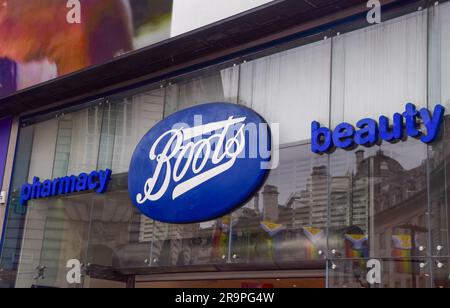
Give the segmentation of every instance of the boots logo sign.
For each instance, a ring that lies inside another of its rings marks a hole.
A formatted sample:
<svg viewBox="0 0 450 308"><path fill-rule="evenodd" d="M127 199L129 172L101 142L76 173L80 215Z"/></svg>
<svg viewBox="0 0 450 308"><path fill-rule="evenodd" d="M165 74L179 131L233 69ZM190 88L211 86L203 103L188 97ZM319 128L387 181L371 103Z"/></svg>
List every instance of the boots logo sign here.
<svg viewBox="0 0 450 308"><path fill-rule="evenodd" d="M157 124L144 136L134 152L129 170L128 188L132 202L145 215L155 220L170 223L191 223L207 221L226 215L246 202L261 187L269 171L263 167L271 158L271 139L269 127L263 118L248 108L228 103L212 103L197 106L175 113Z"/></svg>

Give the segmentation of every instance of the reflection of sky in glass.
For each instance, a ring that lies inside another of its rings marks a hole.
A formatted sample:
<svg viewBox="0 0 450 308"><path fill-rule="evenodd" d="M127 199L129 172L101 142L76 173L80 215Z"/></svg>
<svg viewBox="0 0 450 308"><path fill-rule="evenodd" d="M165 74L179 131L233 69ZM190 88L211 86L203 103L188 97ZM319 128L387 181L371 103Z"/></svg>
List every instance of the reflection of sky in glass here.
<svg viewBox="0 0 450 308"><path fill-rule="evenodd" d="M381 147L385 154L386 155L398 161L402 166L406 170L410 170L420 166L427 157L427 146L418 140L410 139L407 143L390 144L386 144Z"/></svg>

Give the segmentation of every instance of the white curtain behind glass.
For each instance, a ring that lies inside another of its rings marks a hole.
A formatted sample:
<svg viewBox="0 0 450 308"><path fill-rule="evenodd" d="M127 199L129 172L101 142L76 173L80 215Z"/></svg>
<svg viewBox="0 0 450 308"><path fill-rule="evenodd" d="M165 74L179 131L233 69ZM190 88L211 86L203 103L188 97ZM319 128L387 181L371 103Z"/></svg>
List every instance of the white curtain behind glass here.
<svg viewBox="0 0 450 308"><path fill-rule="evenodd" d="M95 107L87 109L64 116L60 121L58 137L65 136L68 140L70 148L68 166L66 173L62 172L57 176L74 175L79 174L82 172L90 172L97 169L98 156L100 136L100 132L102 120L102 108ZM64 152L66 147L63 147L63 140L58 143L57 155Z"/></svg>
<svg viewBox="0 0 450 308"><path fill-rule="evenodd" d="M34 177L39 177L41 180L52 179L53 161L55 155L55 151L58 128L58 121L54 119L48 121L42 122L35 125L31 157L30 159L29 176L28 181L31 183Z"/></svg>
<svg viewBox="0 0 450 308"><path fill-rule="evenodd" d="M131 157L137 145L145 134L156 124L163 118L164 100L164 89L158 89L140 94L127 99L122 103L117 105L117 116L114 145L112 168L114 174L123 173L128 172Z"/></svg>
<svg viewBox="0 0 450 308"><path fill-rule="evenodd" d="M430 83L429 81L430 99L429 104L432 106L438 103L444 104L447 108L446 113L450 113L450 87L448 86L450 83L450 56L449 52L450 48L450 3L445 3L430 9L431 14L430 45Z"/></svg>
<svg viewBox="0 0 450 308"><path fill-rule="evenodd" d="M177 111L196 105L214 102L225 102L236 103L237 99L239 71L238 67L230 67L230 68L207 73L199 77L194 78L187 81L181 81L167 87L167 92L165 114L167 116Z"/></svg>
<svg viewBox="0 0 450 308"><path fill-rule="evenodd" d="M351 123L367 117L377 118L381 115L391 116L394 112L402 112L407 102L411 102L419 106L427 106L427 12L424 11L401 17L391 21L336 37L333 42L332 119L332 124L336 125L344 120Z"/></svg>
<svg viewBox="0 0 450 308"><path fill-rule="evenodd" d="M283 52L243 64L241 70L240 94L239 99L240 103L253 109L259 113L270 123L280 123L280 144L310 140L311 121L319 121L326 125L329 121L331 41L327 40Z"/></svg>
<svg viewBox="0 0 450 308"><path fill-rule="evenodd" d="M442 92L441 103L444 103L450 110L450 45L450 4L448 3L440 6L441 38L441 90Z"/></svg>

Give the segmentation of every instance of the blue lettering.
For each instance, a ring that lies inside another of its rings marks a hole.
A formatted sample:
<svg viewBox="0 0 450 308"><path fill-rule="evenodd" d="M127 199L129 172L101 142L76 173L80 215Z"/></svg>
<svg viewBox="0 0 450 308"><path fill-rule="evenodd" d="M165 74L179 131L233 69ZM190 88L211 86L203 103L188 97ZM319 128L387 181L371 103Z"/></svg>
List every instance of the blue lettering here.
<svg viewBox="0 0 450 308"><path fill-rule="evenodd" d="M437 137L444 118L444 114L445 110L443 106L437 105L434 110L432 118L429 111L425 108L421 109L420 112L421 117L427 130L427 134L421 138L421 141L425 143L430 143L434 142Z"/></svg>
<svg viewBox="0 0 450 308"><path fill-rule="evenodd" d="M41 197L43 198L47 198L49 197L51 193L52 183L50 180L47 180L43 182L41 192Z"/></svg>
<svg viewBox="0 0 450 308"><path fill-rule="evenodd" d="M90 190L94 190L98 193L103 193L107 191L108 184L111 179L112 171L109 169L100 172L95 171L91 172L89 176L84 172L77 176L67 176L63 178L56 178L53 180L45 180L42 184L38 177L34 177L32 185L27 183L22 186L20 197L20 204L25 206L28 201L33 199L46 198L59 195L68 194Z"/></svg>
<svg viewBox="0 0 450 308"><path fill-rule="evenodd" d="M36 199L40 198L40 194L41 184L38 177L34 177L32 187L31 197L32 199Z"/></svg>
<svg viewBox="0 0 450 308"><path fill-rule="evenodd" d="M106 192L108 185L109 182L111 178L112 172L112 170L108 169L107 168L104 172L102 171L99 172L100 176L100 186L98 190L95 192L99 193L103 193Z"/></svg>
<svg viewBox="0 0 450 308"><path fill-rule="evenodd" d="M344 149L351 147L355 144L353 139L355 132L355 130L353 126L347 123L342 123L337 126L333 134L333 141L337 148L338 147Z"/></svg>
<svg viewBox="0 0 450 308"><path fill-rule="evenodd" d="M61 193L58 191L57 191L60 181L60 179L58 178L56 179L54 179L52 185L52 189L51 196L55 196Z"/></svg>
<svg viewBox="0 0 450 308"><path fill-rule="evenodd" d="M392 129L388 118L382 115L379 119L379 128L380 138L388 142L394 142L403 139L404 124L403 123L403 117L401 114L398 113L394 114L394 119Z"/></svg>
<svg viewBox="0 0 450 308"><path fill-rule="evenodd" d="M320 154L329 152L334 147L345 149L351 149L355 144L369 147L374 145L383 140L392 143L403 140L407 136L419 139L423 142L427 144L434 142L438 137L444 118L445 108L441 105L436 105L433 114L426 108L419 110L412 103L408 103L405 108L405 113L394 113L392 125L387 117L383 116L379 116L379 124L376 120L367 118L361 120L356 123L356 130L350 123L342 123L336 126L334 132L325 127L321 127L319 122L312 122L312 135L311 146L312 152ZM423 121L423 126L419 125Z"/></svg>
<svg viewBox="0 0 450 308"><path fill-rule="evenodd" d="M66 176L68 177L61 178L60 181L59 194L68 194L72 193L76 191L75 186L76 188L77 177L75 176Z"/></svg>
<svg viewBox="0 0 450 308"><path fill-rule="evenodd" d="M360 129L355 135L355 142L359 145L367 146L371 146L375 144L378 140L378 127L376 121L372 119L364 119L359 121L356 125L356 127Z"/></svg>
<svg viewBox="0 0 450 308"><path fill-rule="evenodd" d="M410 137L414 137L414 138L418 137L422 134L421 133L418 129L417 117L418 113L415 106L411 103L406 104L406 109L403 115L405 117L406 121L406 125L407 133Z"/></svg>
<svg viewBox="0 0 450 308"><path fill-rule="evenodd" d="M32 188L30 184L26 184L22 185L21 193L20 204L21 205L23 206L24 205L31 199Z"/></svg>
<svg viewBox="0 0 450 308"><path fill-rule="evenodd" d="M90 173L88 177L88 188L91 190L96 190L99 184L99 177L98 172L94 171Z"/></svg>
<svg viewBox="0 0 450 308"><path fill-rule="evenodd" d="M329 151L333 146L331 131L328 128L324 127L320 127L320 123L316 122L312 122L312 143L311 148L312 146L312 152L317 153L325 153Z"/></svg>
<svg viewBox="0 0 450 308"><path fill-rule="evenodd" d="M76 188L77 192L79 192L84 191L88 189L87 181L88 179L88 175L85 173L83 173L79 175Z"/></svg>

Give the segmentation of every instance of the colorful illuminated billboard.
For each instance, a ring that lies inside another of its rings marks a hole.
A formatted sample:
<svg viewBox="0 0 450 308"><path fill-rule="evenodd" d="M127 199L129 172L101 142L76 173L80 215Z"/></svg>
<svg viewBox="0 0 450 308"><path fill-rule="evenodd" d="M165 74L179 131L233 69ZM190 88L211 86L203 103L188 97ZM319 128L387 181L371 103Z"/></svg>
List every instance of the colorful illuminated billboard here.
<svg viewBox="0 0 450 308"><path fill-rule="evenodd" d="M197 0L193 1L179 0L18 0L0 0L0 98L29 87L90 66L101 64L127 52L147 46L236 14L271 1L269 0L232 1L228 0Z"/></svg>

